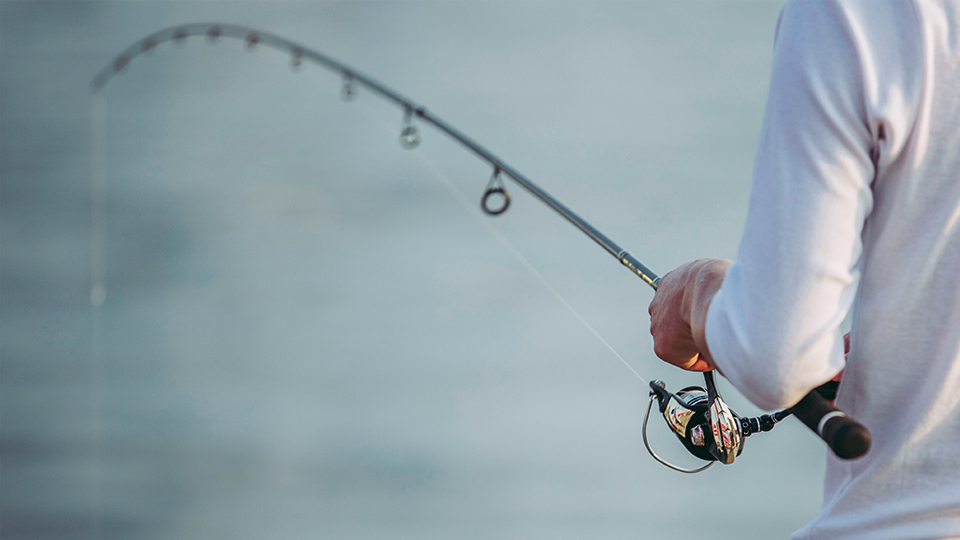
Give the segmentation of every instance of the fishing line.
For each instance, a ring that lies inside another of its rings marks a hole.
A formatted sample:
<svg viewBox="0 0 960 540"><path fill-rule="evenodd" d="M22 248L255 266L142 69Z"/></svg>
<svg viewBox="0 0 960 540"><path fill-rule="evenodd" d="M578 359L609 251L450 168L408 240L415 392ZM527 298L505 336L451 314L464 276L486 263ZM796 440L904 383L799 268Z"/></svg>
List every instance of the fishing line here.
<svg viewBox="0 0 960 540"><path fill-rule="evenodd" d="M515 257L528 272L532 275L590 331L595 337L641 381L647 386L648 381L641 376L607 340L597 331L533 265L493 224L491 219L484 216L457 185L418 148L410 148L424 166L440 184L444 186L468 213L472 216L509 252ZM359 109L364 116L372 123L379 126L392 135L395 130L381 118L374 116L369 110L367 105L363 104Z"/></svg>
<svg viewBox="0 0 960 540"><path fill-rule="evenodd" d="M89 528L90 536L96 539L103 538L102 509L104 478L104 431L102 415L102 405L105 384L103 362L103 316L102 309L106 298L105 275L106 217L106 110L105 97L101 94L91 97L91 157L90 211L91 219L90 242L90 304L91 308L90 349L90 402L91 412L90 425L91 439L90 443L91 465L90 475Z"/></svg>
<svg viewBox="0 0 960 540"><path fill-rule="evenodd" d="M90 297L91 306L98 310L106 300L105 275L105 228L106 158L106 108L105 99L102 94L97 94L92 97L91 104L91 222L90 275L91 280Z"/></svg>

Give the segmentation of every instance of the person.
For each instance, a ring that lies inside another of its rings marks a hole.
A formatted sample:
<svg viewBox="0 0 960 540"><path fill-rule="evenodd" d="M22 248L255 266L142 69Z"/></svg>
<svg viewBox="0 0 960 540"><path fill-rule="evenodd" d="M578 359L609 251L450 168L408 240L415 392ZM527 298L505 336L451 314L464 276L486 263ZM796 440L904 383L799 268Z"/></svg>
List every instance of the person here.
<svg viewBox="0 0 960 540"><path fill-rule="evenodd" d="M960 538L960 91L960 2L953 0L787 1L778 18L770 88L756 157L745 227L735 261L705 259L685 264L664 276L649 308L655 353L667 362L692 371L717 369L753 403L767 410L792 406L812 389L843 372L836 405L871 430L873 446L864 457L848 461L828 456L822 512L793 538L803 539ZM849 356L845 362L841 324L852 309Z"/></svg>

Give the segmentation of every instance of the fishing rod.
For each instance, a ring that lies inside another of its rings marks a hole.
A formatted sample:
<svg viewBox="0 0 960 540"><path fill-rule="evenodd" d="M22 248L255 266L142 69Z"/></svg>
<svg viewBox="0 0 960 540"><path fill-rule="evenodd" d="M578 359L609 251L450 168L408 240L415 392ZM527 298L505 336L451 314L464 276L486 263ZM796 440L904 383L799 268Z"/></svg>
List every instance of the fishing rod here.
<svg viewBox="0 0 960 540"><path fill-rule="evenodd" d="M867 429L832 405L838 383L828 383L812 391L791 408L755 418L741 417L726 405L717 390L714 372L704 372L705 387L693 386L671 393L661 380L650 381L649 401L643 421L642 434L645 447L655 460L675 470L688 473L700 472L717 462L732 464L742 451L745 438L755 433L768 431L792 413L822 438L838 457L848 459L859 457L870 448L870 435ZM113 76L125 70L133 58L152 51L160 44L168 42L183 45L190 36L203 36L210 44L224 38L241 39L250 50L262 45L289 54L291 69L300 70L306 61L342 75L341 97L346 101L356 99L360 86L403 109L403 122L399 140L403 148L412 149L419 145L422 135L414 122L414 118L439 130L491 165L493 171L481 201L481 210L490 215L500 215L508 209L511 198L500 176L506 176L558 213L593 240L656 291L660 277L632 255L525 176L479 144L420 105L372 78L328 56L273 34L238 25L207 23L195 23L167 28L153 33L124 49L93 78L91 90L98 93ZM654 401L668 426L689 452L708 464L693 470L670 464L652 449L647 438L647 424Z"/></svg>

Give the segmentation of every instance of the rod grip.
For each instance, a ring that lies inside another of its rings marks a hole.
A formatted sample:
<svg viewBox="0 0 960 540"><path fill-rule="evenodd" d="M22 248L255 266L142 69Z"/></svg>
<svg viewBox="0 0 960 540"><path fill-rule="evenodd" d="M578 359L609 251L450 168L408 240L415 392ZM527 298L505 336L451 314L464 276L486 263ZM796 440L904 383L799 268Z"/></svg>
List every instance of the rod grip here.
<svg viewBox="0 0 960 540"><path fill-rule="evenodd" d="M852 459L862 456L869 450L871 442L871 436L866 427L847 416L828 401L816 390L813 390L788 411L794 415L821 437L838 457L844 459Z"/></svg>

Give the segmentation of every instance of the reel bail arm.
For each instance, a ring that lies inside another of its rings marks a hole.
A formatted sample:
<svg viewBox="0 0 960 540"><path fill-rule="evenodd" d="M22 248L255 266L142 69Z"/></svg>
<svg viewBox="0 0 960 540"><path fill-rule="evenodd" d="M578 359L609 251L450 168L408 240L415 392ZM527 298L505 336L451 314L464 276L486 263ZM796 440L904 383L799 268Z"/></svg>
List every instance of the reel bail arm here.
<svg viewBox="0 0 960 540"><path fill-rule="evenodd" d="M691 405L686 403L683 398L667 391L664 383L658 379L649 383L651 390L647 408L645 413L641 432L644 445L651 456L658 462L671 469L679 472L691 474L701 472L711 467L715 462L708 454L699 452L697 447L704 448L702 423L698 423L692 427L689 434L686 428L693 415L699 414L702 418L703 408L698 405ZM659 412L664 415L668 425L690 452L707 461L702 467L690 469L674 465L658 455L652 448L649 442L647 434L647 425L654 400L658 401ZM679 405L685 407L687 411L681 411L675 416L666 411L671 404L675 407ZM689 407L696 406L699 410L695 411ZM693 435L694 430L698 431L698 437ZM689 389L685 389L680 392L682 394Z"/></svg>

